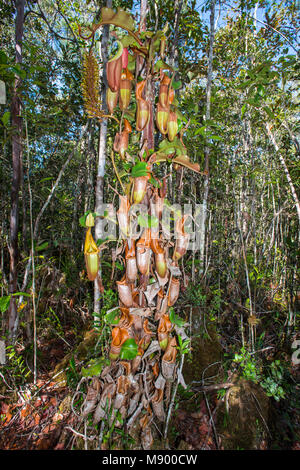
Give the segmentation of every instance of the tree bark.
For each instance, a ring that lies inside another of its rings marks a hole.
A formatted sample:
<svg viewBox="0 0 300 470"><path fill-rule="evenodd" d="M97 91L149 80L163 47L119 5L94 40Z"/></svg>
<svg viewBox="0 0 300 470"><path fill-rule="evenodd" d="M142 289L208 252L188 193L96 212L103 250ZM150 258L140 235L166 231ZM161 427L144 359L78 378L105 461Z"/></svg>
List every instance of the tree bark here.
<svg viewBox="0 0 300 470"><path fill-rule="evenodd" d="M174 39L172 42L170 54L170 65L174 67L178 65L178 54L179 50L178 43L179 33L179 29L181 14L182 9L184 1L185 0L175 0L174 9L175 13L174 14Z"/></svg>
<svg viewBox="0 0 300 470"><path fill-rule="evenodd" d="M98 163L96 184L95 191L95 212L101 213L104 200L104 182L106 158L107 134L107 119L103 119L100 124L98 154ZM102 76L102 90L101 90L103 110L107 115L106 96L107 85L106 70L106 64L108 60L109 25L105 25L103 28L103 32L101 40ZM94 313L100 313L100 291L97 279L96 278L94 285ZM96 240L101 238L103 231L103 221L98 217L95 218L95 234ZM112 5L112 0L107 0L106 7L111 9Z"/></svg>
<svg viewBox="0 0 300 470"><path fill-rule="evenodd" d="M18 255L18 229L19 219L18 215L19 207L19 195L21 176L21 162L23 149L22 148L22 127L21 106L20 87L22 79L17 75L14 84L11 107L12 125L13 129L12 140L12 175L11 198L10 227L10 247L9 245L10 259L9 293L14 294L17 290L17 277ZM25 0L16 0L16 7L15 34L15 52L16 50L15 61L16 65L22 64L22 51L24 20L24 14ZM16 298L12 296L10 302L8 317L8 328L10 337L14 329L14 325L17 317L17 311Z"/></svg>
<svg viewBox="0 0 300 470"><path fill-rule="evenodd" d="M179 28L181 16L184 0L175 0L174 5L174 37L171 46L169 57L169 62L172 67L178 67L179 53L178 55L179 47L178 41L179 37ZM182 181L182 176L183 168L175 172L176 177L175 187L173 187L173 176L171 171L169 178L169 182L170 192L172 204L174 204L175 200L178 200L178 203L181 204L182 192L179 188L180 184L180 181ZM176 80L179 80L179 75L177 70L174 76ZM176 198L176 188L178 189L178 193ZM178 90L176 94L178 98Z"/></svg>
<svg viewBox="0 0 300 470"><path fill-rule="evenodd" d="M140 7L140 22L139 29L142 33L142 31L146 31L146 21L148 6L148 0L141 0Z"/></svg>
<svg viewBox="0 0 300 470"><path fill-rule="evenodd" d="M208 198L209 190L209 170L210 148L207 144L204 150L205 161L204 166L205 175L204 176L203 200L202 205L202 218L201 216L199 231L200 229L200 238L199 255L200 265L203 269L203 273L205 270L203 265L204 263L205 233L205 226L207 215ZM206 98L206 108L205 121L210 120L211 112L211 89L213 66L213 48L215 32L215 0L211 0L210 15L210 29L209 52L208 70L207 75Z"/></svg>

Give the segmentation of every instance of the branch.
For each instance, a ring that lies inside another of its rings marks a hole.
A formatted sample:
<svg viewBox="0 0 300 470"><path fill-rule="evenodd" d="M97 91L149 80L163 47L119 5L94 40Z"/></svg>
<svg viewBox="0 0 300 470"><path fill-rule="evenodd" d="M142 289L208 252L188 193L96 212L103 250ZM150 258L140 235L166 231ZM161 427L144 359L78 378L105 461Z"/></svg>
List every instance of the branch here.
<svg viewBox="0 0 300 470"><path fill-rule="evenodd" d="M79 50L79 54L81 55L80 50L80 46L77 38L72 27L71 26L68 19L66 17L62 12L60 8L59 2L57 0L57 6L59 14L60 14L65 21L73 36L77 45Z"/></svg>
<svg viewBox="0 0 300 470"><path fill-rule="evenodd" d="M72 41L72 39L61 36L60 34L55 31L48 21L45 15L40 6L38 1L35 3L37 3L40 13L36 11L32 10L28 10L25 15L25 19L29 14L33 14L41 18L46 24L47 25L50 32L51 33L58 39L66 41Z"/></svg>
<svg viewBox="0 0 300 470"><path fill-rule="evenodd" d="M266 125L266 129L269 137L275 149L278 154L281 165L282 164L284 172L286 176L288 183L289 184L292 196L293 197L297 212L299 221L300 223L300 205L298 197L292 180L287 166L285 160L282 155L280 151L274 135L271 130L271 126L267 121Z"/></svg>
<svg viewBox="0 0 300 470"><path fill-rule="evenodd" d="M126 191L125 188L122 182L118 171L115 163L114 157L114 153L115 152L111 151L111 158L114 170L118 180L125 195Z"/></svg>
<svg viewBox="0 0 300 470"><path fill-rule="evenodd" d="M288 125L285 121L283 124L282 122L283 127L285 127L288 132L291 139L295 147L297 154L300 154L300 143L296 136L293 134Z"/></svg>
<svg viewBox="0 0 300 470"><path fill-rule="evenodd" d="M299 55L298 51L284 34L270 25L255 17L250 16L252 15L246 15L250 18L260 23L266 27L270 29L271 29L278 34L283 37L296 53L297 57ZM240 13L239 10L226 3L224 4L234 11Z"/></svg>
<svg viewBox="0 0 300 470"><path fill-rule="evenodd" d="M231 387L235 385L234 384L230 382L226 382L224 383L216 384L205 386L204 385L197 387L191 387L192 389L193 390L201 392L202 391L208 392L217 390L222 389L226 389ZM194 383L196 383L195 381ZM201 382L202 384L202 381Z"/></svg>

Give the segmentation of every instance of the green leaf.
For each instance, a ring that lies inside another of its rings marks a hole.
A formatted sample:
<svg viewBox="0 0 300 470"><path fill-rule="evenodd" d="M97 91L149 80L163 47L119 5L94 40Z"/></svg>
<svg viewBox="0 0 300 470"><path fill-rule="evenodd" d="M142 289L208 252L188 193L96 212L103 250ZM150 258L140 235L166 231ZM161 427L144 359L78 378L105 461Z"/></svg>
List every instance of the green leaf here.
<svg viewBox="0 0 300 470"><path fill-rule="evenodd" d="M26 72L22 67L20 64L17 64L11 67L13 71L14 71L16 75L18 75L22 80L26 78Z"/></svg>
<svg viewBox="0 0 300 470"><path fill-rule="evenodd" d="M206 126L203 126L199 128L195 131L194 135L202 134L200 135L204 136L206 135L206 130L205 132Z"/></svg>
<svg viewBox="0 0 300 470"><path fill-rule="evenodd" d="M55 178L53 177L45 177L47 178L42 178L44 179L40 180L40 183L42 183L46 181L52 180Z"/></svg>
<svg viewBox="0 0 300 470"><path fill-rule="evenodd" d="M123 265L117 261L115 263L115 268L121 270L122 272L123 268ZM111 267L111 264L110 265Z"/></svg>
<svg viewBox="0 0 300 470"><path fill-rule="evenodd" d="M17 292L11 295L14 296L19 296L28 297L32 297L32 295L28 293L22 292Z"/></svg>
<svg viewBox="0 0 300 470"><path fill-rule="evenodd" d="M0 297L0 309L1 313L3 313L8 309L10 301L11 295L6 296Z"/></svg>
<svg viewBox="0 0 300 470"><path fill-rule="evenodd" d="M174 308L170 308L169 312L169 316L171 323L172 323L180 327L184 326L185 322L184 320L177 315L175 313Z"/></svg>
<svg viewBox="0 0 300 470"><path fill-rule="evenodd" d="M104 315L104 319L105 323L110 324L118 324L120 319L120 314L119 309L118 307L114 309L109 311Z"/></svg>
<svg viewBox="0 0 300 470"><path fill-rule="evenodd" d="M247 108L247 104L246 103L242 106L241 111L241 117L242 119L244 115Z"/></svg>
<svg viewBox="0 0 300 470"><path fill-rule="evenodd" d="M160 188L161 186L159 182L151 176L149 181L150 181L151 184L157 188Z"/></svg>
<svg viewBox="0 0 300 470"><path fill-rule="evenodd" d="M175 90L180 89L182 86L182 82L180 81L173 81L172 84L172 88Z"/></svg>
<svg viewBox="0 0 300 470"><path fill-rule="evenodd" d="M140 177L143 176L147 176L148 172L149 172L147 169L147 163L145 162L139 162L132 168L131 172L131 176L134 178Z"/></svg>
<svg viewBox="0 0 300 470"><path fill-rule="evenodd" d="M0 64L7 64L8 62L8 58L4 51L1 50L0 53Z"/></svg>
<svg viewBox="0 0 300 470"><path fill-rule="evenodd" d="M271 119L274 119L274 114L268 106L265 106L264 109L268 115Z"/></svg>
<svg viewBox="0 0 300 470"><path fill-rule="evenodd" d="M160 69L165 70L169 70L173 72L177 68L174 68L165 63L163 60L158 60L155 65L154 67L155 71L159 71Z"/></svg>
<svg viewBox="0 0 300 470"><path fill-rule="evenodd" d="M9 122L10 118L10 112L8 111L6 111L1 118L1 120L5 127L6 126L7 126Z"/></svg>
<svg viewBox="0 0 300 470"><path fill-rule="evenodd" d="M144 216L140 214L137 221L140 226L144 228L157 228L159 222L157 217L148 215L149 216L145 217Z"/></svg>
<svg viewBox="0 0 300 470"><path fill-rule="evenodd" d="M264 87L260 84L261 85L258 85L257 89L258 93L260 96L264 96L265 95L265 91Z"/></svg>
<svg viewBox="0 0 300 470"><path fill-rule="evenodd" d="M81 371L81 375L85 377L90 377L95 376L100 374L104 366L109 365L109 361L106 360L102 358L103 359L101 359L97 361L94 359L91 360L87 368L82 367Z"/></svg>
<svg viewBox="0 0 300 470"><path fill-rule="evenodd" d="M108 237L104 239L97 239L96 242L97 246L100 246L106 242L107 242L108 238Z"/></svg>
<svg viewBox="0 0 300 470"><path fill-rule="evenodd" d="M45 242L40 245L36 247L35 246L35 251L38 251L36 252L46 249L49 245L49 243L47 242Z"/></svg>
<svg viewBox="0 0 300 470"><path fill-rule="evenodd" d="M123 360L131 360L135 358L137 356L138 352L138 347L136 341L132 338L128 338L124 343L121 348L120 357Z"/></svg>
<svg viewBox="0 0 300 470"><path fill-rule="evenodd" d="M86 222L86 218L89 212L86 212L84 215L79 218L79 223L82 227L86 227L85 220Z"/></svg>

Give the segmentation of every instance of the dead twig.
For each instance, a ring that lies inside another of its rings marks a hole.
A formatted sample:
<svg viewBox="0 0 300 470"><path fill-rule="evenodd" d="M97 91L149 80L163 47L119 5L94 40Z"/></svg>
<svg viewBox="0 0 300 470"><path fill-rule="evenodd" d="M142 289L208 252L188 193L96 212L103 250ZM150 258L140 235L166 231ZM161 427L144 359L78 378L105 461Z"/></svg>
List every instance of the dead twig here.
<svg viewBox="0 0 300 470"><path fill-rule="evenodd" d="M234 384L230 382L225 382L223 383L205 386L204 385L197 387L191 387L192 389L193 390L201 392L208 392L217 390L222 389L226 389L231 387L235 385ZM196 382L191 382L194 383L198 383Z"/></svg>
<svg viewBox="0 0 300 470"><path fill-rule="evenodd" d="M89 441L95 440L97 436L88 436L77 431L70 426L68 426L64 429L69 430L74 434L79 437L83 438L85 440L91 440Z"/></svg>

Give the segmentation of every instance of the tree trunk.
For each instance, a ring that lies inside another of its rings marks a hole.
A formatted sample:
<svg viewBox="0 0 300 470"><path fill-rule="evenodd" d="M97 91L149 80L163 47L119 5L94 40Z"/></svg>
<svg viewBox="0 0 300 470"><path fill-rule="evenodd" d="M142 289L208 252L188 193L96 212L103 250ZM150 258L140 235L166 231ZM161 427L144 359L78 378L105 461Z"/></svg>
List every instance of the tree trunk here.
<svg viewBox="0 0 300 470"><path fill-rule="evenodd" d="M200 254L199 252L200 265L203 269L205 271L203 264L204 264L205 233L205 226L207 215L207 211L209 188L209 166L210 148L207 144L204 149L205 163L205 167L204 186L203 191L202 214L199 230L200 230L200 248L199 246ZM209 55L208 69L207 76L206 99L206 108L205 121L210 120L211 112L210 114L211 102L211 89L213 66L213 48L215 32L215 23L214 25L215 17L215 0L211 0L210 27Z"/></svg>
<svg viewBox="0 0 300 470"><path fill-rule="evenodd" d="M170 61L170 65L174 67L178 67L178 55L179 49L178 45L179 29L182 7L183 7L184 0L175 0L174 7L174 40L172 41L171 50L169 55Z"/></svg>
<svg viewBox="0 0 300 470"><path fill-rule="evenodd" d="M172 67L178 68L178 64L179 54L178 55L179 47L178 41L179 35L179 28L181 16L182 7L183 7L184 0L175 0L174 7L174 37L171 45L169 57L169 62ZM169 181L170 192L172 204L174 204L175 200L178 200L178 203L181 204L182 191L179 189L180 183L182 180L182 173L183 169L182 168L178 171L174 172L176 181L175 183L175 187L173 187L173 179L172 172L170 172ZM175 79L179 80L180 77L177 71L175 74ZM176 198L175 192L177 187L178 193ZM176 93L178 98L178 90Z"/></svg>
<svg viewBox="0 0 300 470"><path fill-rule="evenodd" d="M107 130L107 119L103 119L100 125L98 155L98 161L97 176L95 192L95 212L101 213L104 200L104 182L106 158ZM105 114L107 114L106 99L107 80L106 77L106 64L108 60L108 49L109 29L109 25L103 26L103 32L101 41L102 75L102 84L103 84L101 93L102 97L102 102ZM101 295L97 279L96 278L94 285L94 312L99 313L100 311L100 295ZM103 230L103 222L99 217L95 219L95 234L96 240L101 238ZM112 0L107 0L107 8L112 8Z"/></svg>
<svg viewBox="0 0 300 470"><path fill-rule="evenodd" d="M22 125L20 92L21 78L16 75L12 98L11 111L13 132L12 137L12 175L11 198L10 229L10 247L9 245L10 259L9 292L11 295L17 291L17 276L18 254L18 224L19 194L21 175L22 143ZM15 64L22 64L22 48L24 21L24 12L25 0L16 0L16 7L15 36L15 47L16 51ZM8 324L9 335L12 336L17 315L17 311L16 298L12 296L10 302Z"/></svg>
<svg viewBox="0 0 300 470"><path fill-rule="evenodd" d="M280 162L282 166L288 182L291 192L296 208L298 216L299 221L300 223L300 203L292 180L287 166L284 158L279 150L279 147L271 130L271 126L268 122L266 125L267 132L270 139L275 149L278 154Z"/></svg>

